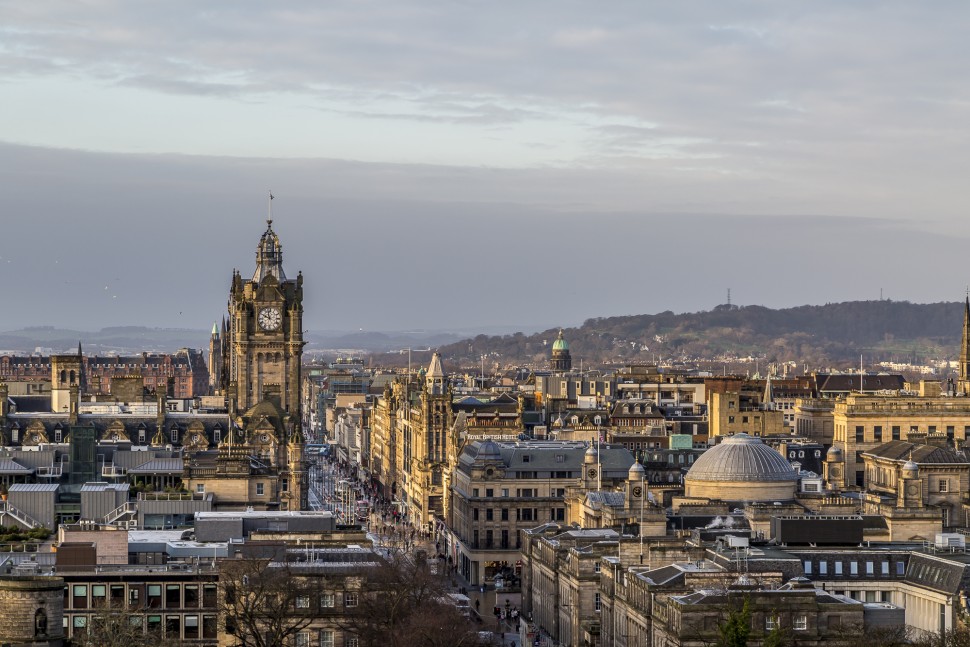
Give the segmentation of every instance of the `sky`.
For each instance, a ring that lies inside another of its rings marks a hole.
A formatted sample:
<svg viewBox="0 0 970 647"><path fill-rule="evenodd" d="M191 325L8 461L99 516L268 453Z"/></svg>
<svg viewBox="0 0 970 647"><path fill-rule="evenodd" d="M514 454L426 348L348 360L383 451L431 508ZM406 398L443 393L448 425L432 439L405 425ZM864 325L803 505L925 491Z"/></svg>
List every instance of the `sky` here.
<svg viewBox="0 0 970 647"><path fill-rule="evenodd" d="M232 269L251 272L272 189L274 228L280 235L288 274L304 273L306 330L473 330L499 326L540 329L609 315L706 310L726 301L778 307L881 298L925 302L962 300L970 277L963 263L970 238L967 111L970 106L970 5L962 2L758 2L387 1L323 2L49 0L41 3L0 0L0 282L6 294L0 330L35 324L88 329L120 325L207 328L224 313Z"/></svg>

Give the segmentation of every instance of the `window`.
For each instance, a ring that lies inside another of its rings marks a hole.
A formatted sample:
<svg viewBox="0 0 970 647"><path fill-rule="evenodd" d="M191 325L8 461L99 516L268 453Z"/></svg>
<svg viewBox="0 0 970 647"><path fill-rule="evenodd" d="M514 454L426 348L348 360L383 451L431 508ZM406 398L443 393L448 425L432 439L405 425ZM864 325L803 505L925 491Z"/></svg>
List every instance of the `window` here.
<svg viewBox="0 0 970 647"><path fill-rule="evenodd" d="M855 426L855 442L864 442L864 426Z"/></svg>
<svg viewBox="0 0 970 647"><path fill-rule="evenodd" d="M494 520L493 509L491 508L487 508L486 511L486 521L492 521Z"/></svg>
<svg viewBox="0 0 970 647"><path fill-rule="evenodd" d="M320 631L320 641L319 643L320 647L335 647L335 635L333 630L329 629L325 629Z"/></svg>
<svg viewBox="0 0 970 647"><path fill-rule="evenodd" d="M256 486L256 496L264 496L264 484L262 483L257 483Z"/></svg>
<svg viewBox="0 0 970 647"><path fill-rule="evenodd" d="M307 595L296 596L295 605L296 609L310 609L310 597Z"/></svg>
<svg viewBox="0 0 970 647"><path fill-rule="evenodd" d="M509 495L509 489L507 488L503 488L502 491L502 496L504 497L508 497Z"/></svg>
<svg viewBox="0 0 970 647"><path fill-rule="evenodd" d="M320 599L320 605L321 609L329 609L335 607L335 593L322 593Z"/></svg>
<svg viewBox="0 0 970 647"><path fill-rule="evenodd" d="M876 425L873 429L873 435L874 441L878 442L882 442L882 426Z"/></svg>
<svg viewBox="0 0 970 647"><path fill-rule="evenodd" d="M345 638L345 647L359 647L359 639L355 636L349 636Z"/></svg>
<svg viewBox="0 0 970 647"><path fill-rule="evenodd" d="M212 608L216 606L217 602L217 586L213 584L213 585L208 584L203 586L203 606L207 608Z"/></svg>
<svg viewBox="0 0 970 647"><path fill-rule="evenodd" d="M199 615L186 615L184 619L184 637L187 639L195 639L199 638Z"/></svg>
<svg viewBox="0 0 970 647"><path fill-rule="evenodd" d="M122 584L112 584L109 589L110 593L110 606L116 608L124 607L125 591L125 586Z"/></svg>
<svg viewBox="0 0 970 647"><path fill-rule="evenodd" d="M472 492L472 496L475 498L479 497L479 489L477 488L473 488Z"/></svg>
<svg viewBox="0 0 970 647"><path fill-rule="evenodd" d="M765 631L771 631L780 628L780 621L778 616L770 614L765 616Z"/></svg>
<svg viewBox="0 0 970 647"><path fill-rule="evenodd" d="M888 576L890 573L890 565L888 561L883 561L881 564L881 574L884 576Z"/></svg>
<svg viewBox="0 0 970 647"><path fill-rule="evenodd" d="M196 485L196 493L203 494L205 493L205 485L202 483L200 483Z"/></svg>
<svg viewBox="0 0 970 647"><path fill-rule="evenodd" d="M282 479L281 482L281 491L284 492L288 492L288 479Z"/></svg>
<svg viewBox="0 0 970 647"><path fill-rule="evenodd" d="M796 615L793 619L793 630L800 631L806 631L808 627L807 616L805 615Z"/></svg>
<svg viewBox="0 0 970 647"><path fill-rule="evenodd" d="M170 584L166 586L165 607L168 609L176 609L181 608L181 587L177 584Z"/></svg>
<svg viewBox="0 0 970 647"><path fill-rule="evenodd" d="M805 560L804 563L804 571L805 575L811 575L812 573L812 561L810 560Z"/></svg>
<svg viewBox="0 0 970 647"><path fill-rule="evenodd" d="M949 489L948 479L942 479L942 477L939 481L939 493L948 493Z"/></svg>
<svg viewBox="0 0 970 647"><path fill-rule="evenodd" d="M508 521L509 519L508 509L506 508L502 508L501 511L501 520L504 521Z"/></svg>
<svg viewBox="0 0 970 647"><path fill-rule="evenodd" d="M177 639L180 635L181 631L181 617L178 615L167 615L166 618L165 628L166 636Z"/></svg>
<svg viewBox="0 0 970 647"><path fill-rule="evenodd" d="M91 585L92 599L91 601L94 608L103 608L106 604L107 589L106 585L101 584L101 585Z"/></svg>
<svg viewBox="0 0 970 647"><path fill-rule="evenodd" d="M874 562L870 561L866 561L866 576L870 576L874 575Z"/></svg>
<svg viewBox="0 0 970 647"><path fill-rule="evenodd" d="M72 608L77 609L84 609L88 608L87 591L87 585L74 585L72 589Z"/></svg>
<svg viewBox="0 0 970 647"><path fill-rule="evenodd" d="M213 615L203 615L202 633L202 637L208 639L218 638L218 627L217 616Z"/></svg>
<svg viewBox="0 0 970 647"><path fill-rule="evenodd" d="M900 426L892 426L891 428L892 440L900 440L901 436Z"/></svg>
<svg viewBox="0 0 970 647"><path fill-rule="evenodd" d="M344 597L344 607L358 607L358 594L355 592L345 592Z"/></svg>
<svg viewBox="0 0 970 647"><path fill-rule="evenodd" d="M600 593L598 592L596 593L595 594L594 605L594 609L597 613L601 611L601 600Z"/></svg>
<svg viewBox="0 0 970 647"><path fill-rule="evenodd" d="M841 561L838 561L834 562L834 574L840 577L843 573L843 565Z"/></svg>
<svg viewBox="0 0 970 647"><path fill-rule="evenodd" d="M493 492L495 491L491 488L487 488L485 491L485 496L489 498L493 497L494 496Z"/></svg>
<svg viewBox="0 0 970 647"><path fill-rule="evenodd" d="M473 508L472 510L473 516L473 520L475 521L479 520L479 509L477 508Z"/></svg>
<svg viewBox="0 0 970 647"><path fill-rule="evenodd" d="M161 608L161 603L162 589L161 585L148 585L147 590L147 606L150 608ZM159 624L161 621L159 617Z"/></svg>
<svg viewBox="0 0 970 647"><path fill-rule="evenodd" d="M818 566L819 568L818 569L819 575L827 575L828 566L828 562L826 561L820 561Z"/></svg>
<svg viewBox="0 0 970 647"><path fill-rule="evenodd" d="M295 647L310 647L310 632L302 632L296 634L295 639Z"/></svg>
<svg viewBox="0 0 970 647"><path fill-rule="evenodd" d="M850 575L854 576L858 575L858 562L854 561L853 561L851 562L850 563Z"/></svg>
<svg viewBox="0 0 970 647"><path fill-rule="evenodd" d="M905 563L901 561L896 563L896 572L897 576L904 576L905 574Z"/></svg>
<svg viewBox="0 0 970 647"><path fill-rule="evenodd" d="M733 416L729 416L728 418L728 422L729 424L733 424L735 421L735 417Z"/></svg>
<svg viewBox="0 0 970 647"><path fill-rule="evenodd" d="M184 608L195 608L199 606L199 596L198 585L190 585L188 584L184 586Z"/></svg>

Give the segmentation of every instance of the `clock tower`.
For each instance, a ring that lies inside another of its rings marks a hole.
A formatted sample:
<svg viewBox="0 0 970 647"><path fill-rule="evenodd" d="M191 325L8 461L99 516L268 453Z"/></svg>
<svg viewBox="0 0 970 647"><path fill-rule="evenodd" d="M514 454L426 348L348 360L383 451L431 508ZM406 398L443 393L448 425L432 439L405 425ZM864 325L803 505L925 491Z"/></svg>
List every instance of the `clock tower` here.
<svg viewBox="0 0 970 647"><path fill-rule="evenodd" d="M234 271L228 305L229 312L227 365L225 391L229 395L231 409L246 411L264 399L270 393L279 398L278 404L298 429L300 420L300 389L303 340L302 333L302 273L294 280L286 278L282 263L282 247L270 219L257 247L255 272L250 280L244 280L238 271Z"/></svg>

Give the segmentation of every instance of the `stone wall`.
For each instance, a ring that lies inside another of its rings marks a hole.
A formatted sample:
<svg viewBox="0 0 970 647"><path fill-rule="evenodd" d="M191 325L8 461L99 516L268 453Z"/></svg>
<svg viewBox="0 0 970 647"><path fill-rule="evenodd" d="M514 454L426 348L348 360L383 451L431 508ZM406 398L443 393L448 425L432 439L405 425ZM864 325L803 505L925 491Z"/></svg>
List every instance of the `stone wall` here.
<svg viewBox="0 0 970 647"><path fill-rule="evenodd" d="M3 622L0 622L0 644L8 644L12 647L22 646L41 647L60 647L63 643L64 580L58 577L36 576L0 576L0 607L3 611Z"/></svg>

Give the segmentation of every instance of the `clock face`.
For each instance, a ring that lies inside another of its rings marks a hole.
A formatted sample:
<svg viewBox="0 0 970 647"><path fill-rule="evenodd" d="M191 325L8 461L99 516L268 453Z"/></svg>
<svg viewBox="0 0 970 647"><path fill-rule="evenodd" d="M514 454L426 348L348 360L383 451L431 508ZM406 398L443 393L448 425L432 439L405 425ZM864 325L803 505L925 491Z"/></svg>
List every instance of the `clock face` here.
<svg viewBox="0 0 970 647"><path fill-rule="evenodd" d="M276 330L280 327L282 320L281 312L278 308L272 307L268 307L260 310L258 316L258 325L264 330L271 331Z"/></svg>
<svg viewBox="0 0 970 647"><path fill-rule="evenodd" d="M642 496L642 488L639 486L635 486L633 489L633 496L638 498Z"/></svg>
<svg viewBox="0 0 970 647"><path fill-rule="evenodd" d="M595 478L597 473L595 469L589 469L587 473L589 478Z"/></svg>

